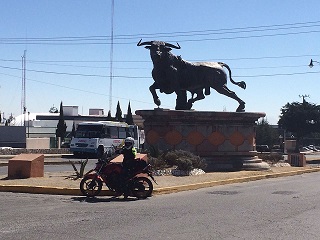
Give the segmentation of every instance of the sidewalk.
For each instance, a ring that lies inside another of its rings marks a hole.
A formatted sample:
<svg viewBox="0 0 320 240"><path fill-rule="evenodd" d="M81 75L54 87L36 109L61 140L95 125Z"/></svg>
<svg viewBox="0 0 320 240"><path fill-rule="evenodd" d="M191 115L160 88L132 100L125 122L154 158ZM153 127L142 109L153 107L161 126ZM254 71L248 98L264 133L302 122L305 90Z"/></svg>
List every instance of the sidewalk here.
<svg viewBox="0 0 320 240"><path fill-rule="evenodd" d="M158 185L154 183L154 195L172 193L182 191L192 190L220 185L245 182L264 179L290 176L300 174L320 171L320 167L316 166L296 167L285 166L283 167L273 167L269 170L261 171L249 171L227 172L215 172L192 176L185 176L181 177L171 176L155 176ZM27 193L48 194L71 195L81 196L79 186L81 179L73 180L75 176L73 171L62 171L60 172L45 172L43 177L38 178L16 179L6 179L8 175L0 175L0 192L18 192ZM64 160L58 159L50 159L50 162L45 160L45 164L69 164L69 159ZM104 185L100 195L110 196L111 194ZM8 159L0 157L0 164L7 164ZM90 169L86 169L87 172Z"/></svg>

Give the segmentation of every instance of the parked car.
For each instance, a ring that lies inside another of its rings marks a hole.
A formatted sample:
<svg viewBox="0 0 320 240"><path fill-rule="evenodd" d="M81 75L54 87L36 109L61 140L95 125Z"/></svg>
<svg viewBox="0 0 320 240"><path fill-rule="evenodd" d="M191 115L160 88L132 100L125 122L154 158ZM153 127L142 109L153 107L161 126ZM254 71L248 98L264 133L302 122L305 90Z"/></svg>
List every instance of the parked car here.
<svg viewBox="0 0 320 240"><path fill-rule="evenodd" d="M63 141L61 144L61 148L70 148L70 140L68 141Z"/></svg>
<svg viewBox="0 0 320 240"><path fill-rule="evenodd" d="M315 152L307 147L303 147L299 149L300 153L309 154Z"/></svg>
<svg viewBox="0 0 320 240"><path fill-rule="evenodd" d="M318 152L320 151L320 148L319 150L316 146L312 145L308 145L310 146L307 146L307 148L313 151Z"/></svg>
<svg viewBox="0 0 320 240"><path fill-rule="evenodd" d="M70 144L72 137L71 133L68 133L64 139L65 140L61 142L61 148L70 148Z"/></svg>
<svg viewBox="0 0 320 240"><path fill-rule="evenodd" d="M283 152L283 149L279 146L281 145L273 145L272 150L271 148L271 152Z"/></svg>
<svg viewBox="0 0 320 240"><path fill-rule="evenodd" d="M267 145L256 145L256 151L259 152L270 152L269 146Z"/></svg>

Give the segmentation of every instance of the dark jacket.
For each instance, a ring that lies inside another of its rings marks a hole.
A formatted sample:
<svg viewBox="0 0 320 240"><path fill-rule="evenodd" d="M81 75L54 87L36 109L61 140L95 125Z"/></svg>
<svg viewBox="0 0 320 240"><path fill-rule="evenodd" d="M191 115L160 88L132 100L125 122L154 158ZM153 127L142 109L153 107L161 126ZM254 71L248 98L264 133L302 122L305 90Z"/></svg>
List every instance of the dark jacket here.
<svg viewBox="0 0 320 240"><path fill-rule="evenodd" d="M133 164L136 157L136 153L137 153L136 149L134 147L127 149L124 147L122 147L119 152L119 153L123 154L123 166L126 168L131 168Z"/></svg>

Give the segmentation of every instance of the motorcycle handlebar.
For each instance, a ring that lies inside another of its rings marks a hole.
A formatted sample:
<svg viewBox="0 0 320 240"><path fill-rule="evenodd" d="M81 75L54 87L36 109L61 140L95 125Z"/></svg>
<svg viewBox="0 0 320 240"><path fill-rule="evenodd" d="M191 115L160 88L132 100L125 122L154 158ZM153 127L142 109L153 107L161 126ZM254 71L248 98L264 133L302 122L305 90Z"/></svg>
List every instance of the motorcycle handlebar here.
<svg viewBox="0 0 320 240"><path fill-rule="evenodd" d="M98 162L108 163L114 159L118 156L122 154L115 154L117 153L113 154L112 155L108 157L104 156L98 159Z"/></svg>

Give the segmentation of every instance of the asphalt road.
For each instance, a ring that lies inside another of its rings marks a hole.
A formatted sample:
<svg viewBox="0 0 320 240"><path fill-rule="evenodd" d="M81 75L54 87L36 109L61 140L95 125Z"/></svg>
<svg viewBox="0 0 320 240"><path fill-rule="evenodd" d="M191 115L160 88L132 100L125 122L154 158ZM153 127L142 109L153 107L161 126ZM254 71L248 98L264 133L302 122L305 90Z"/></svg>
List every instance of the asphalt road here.
<svg viewBox="0 0 320 240"><path fill-rule="evenodd" d="M127 239L246 239L282 239L286 240L305 239L319 239L320 231L320 186L320 173L311 173L296 176L227 185L166 195L154 196L147 200L133 201L127 201L105 197L101 197L89 201L82 197L42 195L13 193L0 193L0 239L33 239Z"/></svg>

